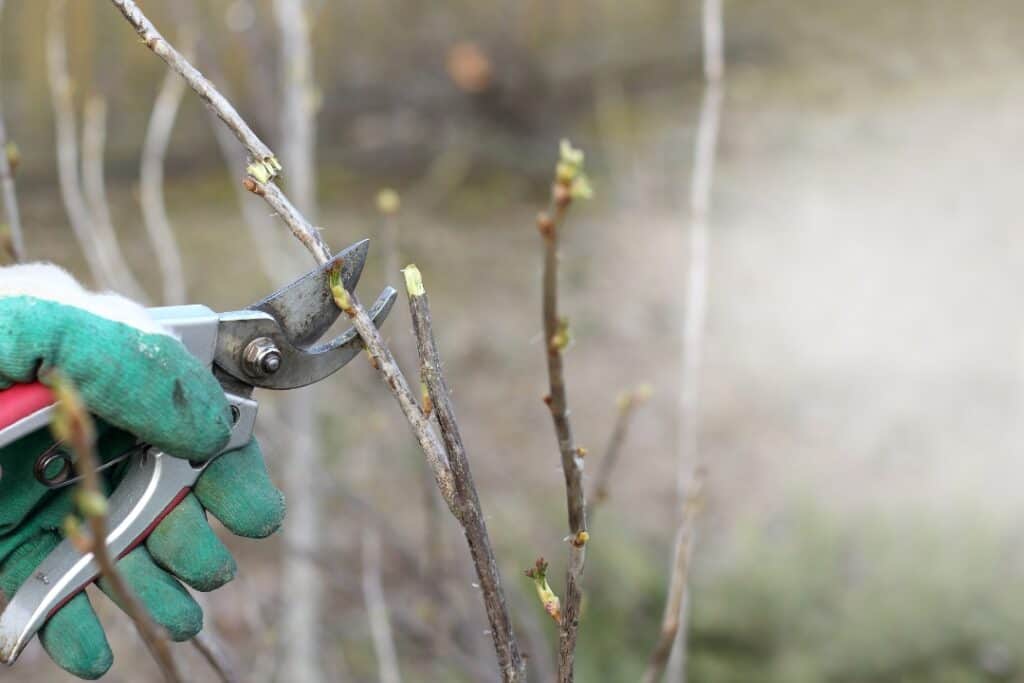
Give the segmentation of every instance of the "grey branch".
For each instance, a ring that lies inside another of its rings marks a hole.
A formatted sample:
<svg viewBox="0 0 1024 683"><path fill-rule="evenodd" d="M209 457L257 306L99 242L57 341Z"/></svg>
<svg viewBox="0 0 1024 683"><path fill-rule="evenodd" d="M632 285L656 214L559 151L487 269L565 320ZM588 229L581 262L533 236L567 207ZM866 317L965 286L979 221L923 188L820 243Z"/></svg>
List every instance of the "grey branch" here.
<svg viewBox="0 0 1024 683"><path fill-rule="evenodd" d="M2 106L0 106L0 190L2 194L7 226L10 232L11 257L18 262L25 260L25 250L24 239L12 168L8 156L8 142L3 117ZM0 1L0 13L1 15L5 4Z"/></svg>
<svg viewBox="0 0 1024 683"><path fill-rule="evenodd" d="M48 80L54 107L58 176L62 197L74 235L82 250L93 279L102 287L113 288L115 284L106 268L97 241L92 238L91 229L92 218L82 192L78 166L78 146L70 80L68 75L64 24L66 0L54 0L49 9L45 42Z"/></svg>
<svg viewBox="0 0 1024 683"><path fill-rule="evenodd" d="M703 474L697 471L694 476L681 510L681 515L675 538L670 583L659 636L650 656L647 668L642 677L642 683L660 683L678 637L685 625L684 616L691 557L696 538L696 523L702 506L703 488Z"/></svg>
<svg viewBox="0 0 1024 683"><path fill-rule="evenodd" d="M371 526L363 529L362 540L362 590L367 609L372 639L378 665L380 683L400 683L401 679L396 650L381 578L380 541L378 534Z"/></svg>
<svg viewBox="0 0 1024 683"><path fill-rule="evenodd" d="M286 550L282 568L282 592L290 594L290 599L282 604L283 629L286 634L280 654L280 679L291 678L315 683L326 678L320 659L324 595L322 574L312 557L323 535L323 489L317 475L322 469L322 442L317 422L319 410L318 387L310 387L287 395L286 406L294 441L292 466L286 469L284 478L285 490L291 501L291 523L285 527L283 537ZM305 222L302 213L316 219L315 112L309 91L313 89L311 40L305 0L275 0L273 5L282 74L278 97L280 122L278 127L281 158L289 173L289 190L295 198L296 208L292 207L282 192L270 181L263 187L265 198L290 226ZM329 258L330 254L315 228L296 232L292 232L319 258ZM262 55L249 55L251 61L263 60ZM311 233L317 240L307 240Z"/></svg>
<svg viewBox="0 0 1024 683"><path fill-rule="evenodd" d="M477 574L503 679L507 681L521 680L525 675L525 667L513 629L499 571L466 452L455 415L446 379L441 369L441 362L433 332L429 304L420 273L414 264L404 269L410 312L417 343L421 379L427 388L446 448L456 495L456 506L453 512L463 528Z"/></svg>
<svg viewBox="0 0 1024 683"><path fill-rule="evenodd" d="M687 284L682 335L682 375L680 381L680 433L677 460L677 494L684 508L693 494L691 489L701 487L697 475L701 461L698 438L699 426L700 375L707 301L709 234L708 221L713 183L715 160L723 97L722 84L724 77L722 0L702 0L703 62L705 85L697 129L690 192L690 233ZM675 651L668 679L681 683L685 681L687 617L686 576L682 584L683 595L679 602L678 626L675 636ZM679 557L692 553L693 533L682 534L677 534L673 583L680 566ZM685 552L678 546L684 541L690 546ZM680 521L681 526L688 523L685 516Z"/></svg>
<svg viewBox="0 0 1024 683"><path fill-rule="evenodd" d="M104 163L107 122L107 103L102 96L95 95L88 98L84 107L82 145L82 182L91 216L90 226L91 238L96 243L109 278L117 290L139 301L146 301L145 292L133 274L119 246L106 193Z"/></svg>
<svg viewBox="0 0 1024 683"><path fill-rule="evenodd" d="M163 301L167 305L183 304L186 297L186 284L181 256L167 212L164 194L164 170L167 151L178 110L185 91L185 82L172 72L167 72L156 98L143 143L140 167L140 184L141 206L145 226L154 250L162 278Z"/></svg>

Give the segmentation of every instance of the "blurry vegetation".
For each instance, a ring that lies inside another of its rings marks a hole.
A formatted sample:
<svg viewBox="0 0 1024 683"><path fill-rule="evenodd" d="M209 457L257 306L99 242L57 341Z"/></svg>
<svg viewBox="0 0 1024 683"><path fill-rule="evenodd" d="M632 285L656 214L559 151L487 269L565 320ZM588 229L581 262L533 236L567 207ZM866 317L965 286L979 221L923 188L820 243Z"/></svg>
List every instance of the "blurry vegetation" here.
<svg viewBox="0 0 1024 683"><path fill-rule="evenodd" d="M693 596L689 670L691 680L707 683L852 683L862 681L885 683L982 683L1018 680L1024 668L1024 587L1020 578L1022 559L1009 531L981 514L952 520L910 511L840 515L809 503L794 506L771 523L760 522L738 529L735 541L709 559L698 554ZM663 605L665 552L659 539L630 540L614 531L627 548L593 545L581 649L584 664L580 680L635 680L643 667L646 650L656 633L656 616Z"/></svg>

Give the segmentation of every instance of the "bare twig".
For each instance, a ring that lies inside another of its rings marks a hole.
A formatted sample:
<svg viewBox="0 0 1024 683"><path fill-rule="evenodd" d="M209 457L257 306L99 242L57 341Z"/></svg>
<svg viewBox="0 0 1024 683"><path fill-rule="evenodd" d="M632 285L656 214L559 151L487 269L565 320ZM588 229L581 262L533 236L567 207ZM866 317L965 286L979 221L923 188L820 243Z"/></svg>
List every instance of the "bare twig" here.
<svg viewBox="0 0 1024 683"><path fill-rule="evenodd" d="M643 683L657 683L661 680L680 631L683 626L684 602L686 598L690 564L696 533L696 523L702 506L703 488L703 475L698 471L694 476L681 510L681 516L675 539L674 552L669 589L659 637L649 659L648 665L642 677Z"/></svg>
<svg viewBox="0 0 1024 683"><path fill-rule="evenodd" d="M115 602L129 615L168 683L177 683L181 681L166 635L152 621L148 613L132 592L117 569L106 545L106 528L108 503L101 489L97 458L94 450L95 432L92 420L75 387L57 371L50 371L47 378L57 398L58 411L52 426L56 438L70 445L75 455L75 467L82 480L76 495L77 506L89 524L91 536L86 537L74 522L66 525L69 538L85 552L91 552L99 566L101 577Z"/></svg>
<svg viewBox="0 0 1024 683"><path fill-rule="evenodd" d="M515 638L499 572L467 456L454 411L433 333L429 304L418 267L409 264L404 271L410 310L420 363L421 378L428 390L447 450L451 474L456 492L457 511L453 510L464 531L477 572L494 643L506 680L514 680L525 671L518 644Z"/></svg>
<svg viewBox="0 0 1024 683"><path fill-rule="evenodd" d="M707 299L709 229L708 222L723 93L722 86L724 70L722 0L703 0L702 11L703 59L705 86L697 129L690 192L690 230L689 263L682 335L682 375L680 381L680 432L677 459L677 493L683 508L691 495L689 489L698 487L696 474L701 462L698 442L701 356L703 347ZM685 681L687 609L685 576L674 654L668 679L681 683ZM692 546L693 533L679 536ZM690 554L676 547L675 556Z"/></svg>
<svg viewBox="0 0 1024 683"><path fill-rule="evenodd" d="M586 519L586 498L582 478L585 450L576 444L570 422L562 353L569 343L568 321L560 315L558 301L558 256L559 233L574 197L589 195L586 178L582 174L582 154L563 140L561 156L552 190L551 210L538 216L538 228L544 240L544 263L542 281L542 312L549 384L549 393L544 399L550 409L557 439L565 481L570 537L570 551L565 590L560 619L558 677L559 683L572 683L574 676L574 660L582 599L582 580L585 562L586 546L589 536Z"/></svg>
<svg viewBox="0 0 1024 683"><path fill-rule="evenodd" d="M617 415L609 441L602 458L599 463L590 498L589 511L590 516L589 523L593 523L593 514L598 507L608 499L612 473L620 457L630 423L636 408L645 401L651 391L648 387L641 387L634 390L625 392L619 397Z"/></svg>
<svg viewBox="0 0 1024 683"><path fill-rule="evenodd" d="M226 646L214 632L210 631L208 626L196 636L191 641L196 650L200 653L214 671L222 683L240 683L242 679L240 677L233 657Z"/></svg>
<svg viewBox="0 0 1024 683"><path fill-rule="evenodd" d="M178 110L186 87L185 82L170 70L165 76L155 100L143 143L140 168L140 198L144 224L154 249L162 280L163 302L168 305L183 304L186 297L186 285L181 255L168 217L164 195L164 170L167 151Z"/></svg>
<svg viewBox="0 0 1024 683"><path fill-rule="evenodd" d="M78 165L78 145L72 95L72 86L68 73L64 24L66 0L54 0L49 7L46 36L46 50L49 86L54 107L58 172L58 178L64 203L73 232L82 250L93 278L101 287L112 288L116 284L107 268L97 240L93 239L91 231L92 218L81 189Z"/></svg>
<svg viewBox="0 0 1024 683"><path fill-rule="evenodd" d="M282 607L285 637L282 641L280 668L281 676L314 683L326 679L319 655L323 598L323 578L312 556L322 536L323 489L316 474L322 469L320 436L317 422L318 406L316 386L289 393L286 402L289 426L299 447L293 450L293 465L285 469L284 485L291 501L291 523L284 528L285 555L283 559L282 590L290 595ZM276 210L284 216L286 211L301 212L316 220L315 115L311 41L306 0L274 0L273 7L278 39L281 72L279 102L281 159L288 169L288 186L298 210L283 208L288 200L271 184L264 192L270 201L279 195L283 203Z"/></svg>
<svg viewBox="0 0 1024 683"><path fill-rule="evenodd" d="M282 168L273 152L252 130L222 94L179 52L161 35L133 0L111 0L140 36L144 44L185 80L207 105L231 130L247 150L250 162L246 169L246 188L266 201L289 227L295 236L314 256L319 264L330 260L330 252L319 232L288 199L272 181Z"/></svg>
<svg viewBox="0 0 1024 683"><path fill-rule="evenodd" d="M13 172L8 154L8 143L2 109L0 105L0 190L2 194L6 221L10 239L10 250L12 259L17 262L25 260L25 250L24 239L16 193ZM0 14L3 10L5 4L0 2Z"/></svg>
<svg viewBox="0 0 1024 683"><path fill-rule="evenodd" d="M367 609L373 643L379 670L379 682L384 683L400 683L401 679L396 651L384 593L381 580L380 551L380 539L376 532L369 527L363 529L362 540L362 590Z"/></svg>
<svg viewBox="0 0 1024 683"><path fill-rule="evenodd" d="M133 274L119 246L111 215L105 186L104 155L107 125L107 103L102 96L94 95L87 99L84 109L82 143L82 182L91 216L90 226L91 238L97 245L109 277L117 290L137 300L144 301L146 297L143 289Z"/></svg>

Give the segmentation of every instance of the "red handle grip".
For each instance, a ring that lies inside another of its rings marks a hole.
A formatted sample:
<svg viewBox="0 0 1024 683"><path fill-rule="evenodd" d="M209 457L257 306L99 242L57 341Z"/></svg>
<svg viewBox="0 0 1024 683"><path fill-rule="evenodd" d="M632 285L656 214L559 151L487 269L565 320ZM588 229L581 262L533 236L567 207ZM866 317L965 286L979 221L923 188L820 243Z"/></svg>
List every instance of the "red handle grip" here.
<svg viewBox="0 0 1024 683"><path fill-rule="evenodd" d="M38 382L24 384L16 384L6 389L0 391L0 430L50 405L56 402L51 389Z"/></svg>

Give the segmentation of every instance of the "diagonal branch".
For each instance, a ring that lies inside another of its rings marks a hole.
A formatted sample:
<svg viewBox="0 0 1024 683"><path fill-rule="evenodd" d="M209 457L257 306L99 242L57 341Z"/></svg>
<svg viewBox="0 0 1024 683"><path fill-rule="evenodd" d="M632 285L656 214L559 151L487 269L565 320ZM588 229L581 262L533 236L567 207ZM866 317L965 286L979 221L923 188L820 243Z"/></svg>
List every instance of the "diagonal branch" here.
<svg viewBox="0 0 1024 683"><path fill-rule="evenodd" d="M330 251L317 230L293 205L272 180L280 170L280 165L268 147L259 140L226 99L178 52L164 39L132 0L111 0L142 38L144 43L167 63L170 68L183 76L189 84L231 129L246 147L252 157L244 183L247 189L261 197L273 208L320 264L326 263L330 258ZM426 458L442 496L454 516L461 521L463 514L451 467L443 445L420 408L405 378L375 324L355 295L342 287L338 277L333 277L332 290L336 304L348 317L363 341L364 346L401 408ZM518 655L518 646L513 639L509 650L496 649L504 681L518 681L525 679L524 666Z"/></svg>
<svg viewBox="0 0 1024 683"><path fill-rule="evenodd" d="M19 262L25 260L25 250L22 226L15 188L12 165L9 157L8 144L1 106L0 107L0 190L2 194L7 227L10 232L10 248L12 260ZM0 0L0 14L3 10L5 4Z"/></svg>
<svg viewBox="0 0 1024 683"><path fill-rule="evenodd" d="M421 378L427 388L447 450L457 501L457 510L452 510L463 528L479 580L493 639L505 680L514 680L524 672L524 665L513 630L496 560L466 452L455 415L446 378L441 369L441 362L433 332L429 303L419 270L415 265L409 265L404 271L410 311L420 363Z"/></svg>

